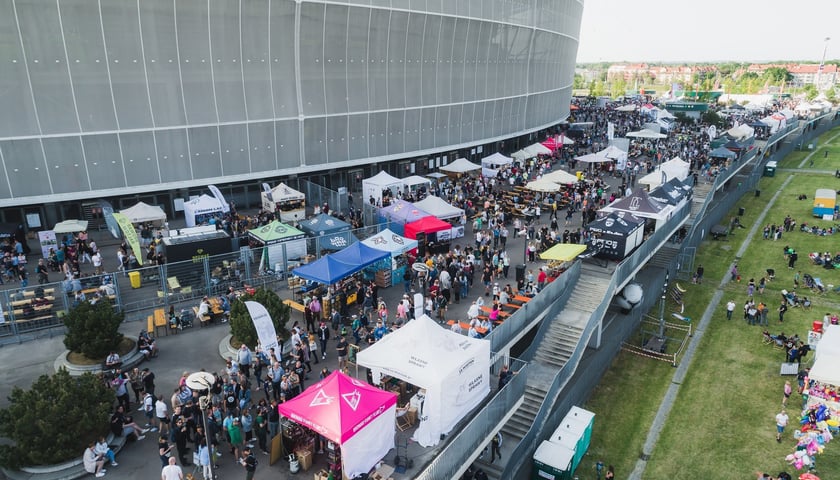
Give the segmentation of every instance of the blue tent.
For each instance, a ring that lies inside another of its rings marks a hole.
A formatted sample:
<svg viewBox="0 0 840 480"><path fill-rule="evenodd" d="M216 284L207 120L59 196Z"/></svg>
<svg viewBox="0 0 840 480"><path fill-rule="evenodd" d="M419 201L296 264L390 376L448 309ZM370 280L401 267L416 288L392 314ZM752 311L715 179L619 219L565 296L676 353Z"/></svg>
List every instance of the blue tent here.
<svg viewBox="0 0 840 480"><path fill-rule="evenodd" d="M390 253L385 251L372 248L360 242L357 242L352 245L336 253L329 255L332 258L341 262L353 265L359 265L363 268L369 265L390 257Z"/></svg>
<svg viewBox="0 0 840 480"><path fill-rule="evenodd" d="M363 269L365 265L344 263L327 255L316 261L294 269L293 274L305 279L325 284L332 284L354 273Z"/></svg>
<svg viewBox="0 0 840 480"><path fill-rule="evenodd" d="M340 250L345 248L357 240L355 236L351 233L351 225L335 217L325 214L321 214L300 223L300 229L309 236L317 239L316 245L309 245L313 249Z"/></svg>
<svg viewBox="0 0 840 480"><path fill-rule="evenodd" d="M404 225L404 224L419 220L430 215L430 214L418 208L411 203L400 199L398 199L386 207L380 208L380 214L392 222Z"/></svg>

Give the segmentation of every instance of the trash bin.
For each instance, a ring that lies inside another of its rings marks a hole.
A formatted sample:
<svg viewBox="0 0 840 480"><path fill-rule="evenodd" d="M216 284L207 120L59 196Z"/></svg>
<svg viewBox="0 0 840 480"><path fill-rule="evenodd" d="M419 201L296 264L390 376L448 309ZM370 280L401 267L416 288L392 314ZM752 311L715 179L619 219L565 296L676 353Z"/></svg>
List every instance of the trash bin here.
<svg viewBox="0 0 840 480"><path fill-rule="evenodd" d="M526 264L520 264L516 266L516 279L517 283L521 283L520 282L524 283L525 279Z"/></svg>
<svg viewBox="0 0 840 480"><path fill-rule="evenodd" d="M755 197L760 197L761 190L757 189L755 191Z"/></svg>
<svg viewBox="0 0 840 480"><path fill-rule="evenodd" d="M141 287L141 276L139 271L132 271L128 273L128 274L131 286L131 287L136 289Z"/></svg>
<svg viewBox="0 0 840 480"><path fill-rule="evenodd" d="M745 212L745 208L743 207L739 207L738 214L738 216L744 216Z"/></svg>

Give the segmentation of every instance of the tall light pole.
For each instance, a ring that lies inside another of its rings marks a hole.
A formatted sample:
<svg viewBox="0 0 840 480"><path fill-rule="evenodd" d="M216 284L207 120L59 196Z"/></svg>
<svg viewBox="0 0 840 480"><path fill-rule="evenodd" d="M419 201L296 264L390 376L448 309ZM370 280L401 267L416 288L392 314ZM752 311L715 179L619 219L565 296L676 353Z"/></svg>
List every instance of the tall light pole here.
<svg viewBox="0 0 840 480"><path fill-rule="evenodd" d="M828 42L830 41L830 37L824 37L824 47L820 64L819 65L817 74L816 79L816 87L818 92L822 91L821 90L821 75L824 68L825 60L826 55L827 51Z"/></svg>

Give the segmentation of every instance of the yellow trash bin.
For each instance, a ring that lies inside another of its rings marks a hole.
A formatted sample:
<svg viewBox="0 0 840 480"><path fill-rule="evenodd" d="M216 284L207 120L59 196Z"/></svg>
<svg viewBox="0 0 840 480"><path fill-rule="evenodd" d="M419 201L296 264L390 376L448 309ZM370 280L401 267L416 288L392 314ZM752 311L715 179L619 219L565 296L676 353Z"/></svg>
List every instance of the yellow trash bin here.
<svg viewBox="0 0 840 480"><path fill-rule="evenodd" d="M131 286L131 287L136 289L141 287L141 277L140 272L136 271L132 271L128 274Z"/></svg>
<svg viewBox="0 0 840 480"><path fill-rule="evenodd" d="M576 176L579 182L583 177L584 171L576 171Z"/></svg>

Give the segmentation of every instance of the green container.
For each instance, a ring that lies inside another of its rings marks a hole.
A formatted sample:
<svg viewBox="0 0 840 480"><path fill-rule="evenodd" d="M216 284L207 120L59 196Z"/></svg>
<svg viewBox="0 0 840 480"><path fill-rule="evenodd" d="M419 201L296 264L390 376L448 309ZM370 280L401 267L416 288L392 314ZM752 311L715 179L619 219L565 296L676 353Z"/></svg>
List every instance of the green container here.
<svg viewBox="0 0 840 480"><path fill-rule="evenodd" d="M773 161L769 162L765 165L763 176L767 177L774 177L776 172L777 166L777 162Z"/></svg>
<svg viewBox="0 0 840 480"><path fill-rule="evenodd" d="M571 466L575 453L574 451L562 446L546 440L542 442L533 455L533 465L532 469L531 480L571 480L573 470Z"/></svg>

